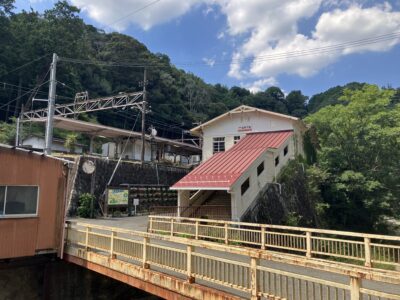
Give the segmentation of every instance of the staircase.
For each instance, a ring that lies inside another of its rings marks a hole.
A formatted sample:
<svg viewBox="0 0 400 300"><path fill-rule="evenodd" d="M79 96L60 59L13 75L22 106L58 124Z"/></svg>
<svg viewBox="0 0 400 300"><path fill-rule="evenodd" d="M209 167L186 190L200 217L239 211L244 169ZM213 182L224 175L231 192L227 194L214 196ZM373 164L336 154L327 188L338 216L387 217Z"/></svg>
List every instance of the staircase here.
<svg viewBox="0 0 400 300"><path fill-rule="evenodd" d="M203 205L212 206L225 206L230 207L231 205L231 195L229 194L225 191L214 191L203 203Z"/></svg>
<svg viewBox="0 0 400 300"><path fill-rule="evenodd" d="M202 203L197 206L192 210L188 210L189 217L196 218L204 218L226 220L231 220L231 196L225 191L213 191Z"/></svg>

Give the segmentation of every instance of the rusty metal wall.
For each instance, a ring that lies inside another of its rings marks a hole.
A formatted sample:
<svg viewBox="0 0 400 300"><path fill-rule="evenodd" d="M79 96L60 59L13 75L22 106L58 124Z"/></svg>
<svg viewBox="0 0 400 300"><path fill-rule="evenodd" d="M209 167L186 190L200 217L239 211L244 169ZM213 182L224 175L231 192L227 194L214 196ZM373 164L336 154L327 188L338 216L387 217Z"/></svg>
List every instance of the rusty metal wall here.
<svg viewBox="0 0 400 300"><path fill-rule="evenodd" d="M39 195L38 216L26 218L0 218L0 258L8 258L34 255L37 251L60 250L64 215L65 188L67 177L67 169L63 162L59 160L24 151L0 147L0 185L35 185L39 186Z"/></svg>
<svg viewBox="0 0 400 300"><path fill-rule="evenodd" d="M38 222L38 218L25 218L23 219L0 219L0 259L7 258L16 257L33 256L35 253Z"/></svg>

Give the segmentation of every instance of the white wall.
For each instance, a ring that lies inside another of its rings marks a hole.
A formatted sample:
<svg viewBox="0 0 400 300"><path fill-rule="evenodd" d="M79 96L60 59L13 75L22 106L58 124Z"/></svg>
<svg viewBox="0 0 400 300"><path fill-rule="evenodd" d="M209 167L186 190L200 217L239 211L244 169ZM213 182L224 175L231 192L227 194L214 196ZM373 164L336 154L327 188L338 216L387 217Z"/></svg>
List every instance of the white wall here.
<svg viewBox="0 0 400 300"><path fill-rule="evenodd" d="M110 142L108 143L102 144L102 156L105 157L111 158L115 158L116 152L116 147L115 143Z"/></svg>
<svg viewBox="0 0 400 300"><path fill-rule="evenodd" d="M142 146L141 140L132 140L125 146L125 141L118 143L110 142L102 145L102 155L111 158L119 158L123 150L122 158L124 159L126 158L134 160L141 160L141 144ZM145 155L144 157L145 161L151 161L151 146L149 142L145 142ZM154 156L155 159L155 153Z"/></svg>
<svg viewBox="0 0 400 300"><path fill-rule="evenodd" d="M35 149L44 149L45 147L45 142L44 138L33 136L27 138L22 141L22 146L31 147ZM69 150L65 148L63 142L59 141L53 141L52 144L52 151L65 152L69 152ZM82 153L83 151L82 147L80 146L75 146L74 153Z"/></svg>
<svg viewBox="0 0 400 300"><path fill-rule="evenodd" d="M126 146L125 150L122 156L123 159L127 158L133 160L141 160L141 140L131 140ZM102 156L112 158L119 158L120 154L123 150L125 146L125 141L118 143L118 149L115 149L117 143L111 142L102 145ZM199 156L190 157L188 158L184 156L176 155L176 162L179 163L186 164L195 163L199 160ZM151 144L146 141L145 146L145 161L151 161ZM174 155L170 153L164 153L164 159L174 162ZM153 160L155 160L157 155L156 150L154 145L153 148Z"/></svg>
<svg viewBox="0 0 400 300"><path fill-rule="evenodd" d="M276 177L284 166L287 164L288 160L294 157L295 153L294 137L290 137L279 149L270 149L265 151L237 181L232 188L231 192L232 206L232 220L239 221L242 216L253 202L261 191L266 185L268 183L274 182ZM246 192L241 196L241 186L248 178L250 178L250 186ZM264 160L264 170L258 177L257 172L257 168ZM275 166L275 158L279 155L279 162L278 166ZM283 151L286 146L288 146L288 152L286 156L284 155Z"/></svg>
<svg viewBox="0 0 400 300"><path fill-rule="evenodd" d="M225 150L227 150L234 145L233 141L234 136L240 135L242 137L249 132L260 132L284 130L296 130L293 120L274 116L270 116L260 112L245 112L241 113L235 113L221 119L203 128L203 162L213 155L213 137L225 137Z"/></svg>

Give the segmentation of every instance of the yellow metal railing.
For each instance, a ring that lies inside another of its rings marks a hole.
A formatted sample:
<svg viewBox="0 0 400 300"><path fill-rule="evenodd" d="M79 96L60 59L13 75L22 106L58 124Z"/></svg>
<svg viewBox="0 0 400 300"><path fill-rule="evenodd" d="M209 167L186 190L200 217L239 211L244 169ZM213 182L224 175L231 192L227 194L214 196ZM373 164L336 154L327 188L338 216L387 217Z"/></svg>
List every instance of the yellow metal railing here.
<svg viewBox="0 0 400 300"><path fill-rule="evenodd" d="M366 299L385 299L400 300L400 291L397 295L393 290L384 291L378 288L363 288L362 283L363 278L378 282L380 278L386 278L385 284L400 284L400 273L386 271L381 274L370 276L364 270L345 267L338 268L337 272L348 277L347 283L333 281L328 279L296 273L294 267L289 271L269 266L268 261L273 258L270 254L265 256L261 250L254 250L221 244L217 245L208 242L192 240L178 237L165 236L115 228L68 222L66 230L66 254L72 248L95 252L113 259L119 259L133 264L137 264L146 269L156 267L163 272L171 271L182 274L192 283L197 279L202 280L207 284L216 284L232 290L244 293L251 299L257 299L264 297L271 299L345 299L353 300ZM312 268L330 272L334 270L327 265L321 264ZM233 259L230 253L241 255L240 261ZM280 254L281 262L285 262L284 257ZM160 241L169 241L168 246ZM301 261L297 259L292 261Z"/></svg>
<svg viewBox="0 0 400 300"><path fill-rule="evenodd" d="M393 267L400 267L400 237L396 236L379 235L340 231L307 228L261 224L215 220L157 216L149 216L149 232L153 233L168 234L172 236L182 236L193 239L220 242L227 244L247 246L276 251L293 253L303 255L308 258L315 257L330 260L345 260L346 262L359 261L367 267L380 267L379 264Z"/></svg>

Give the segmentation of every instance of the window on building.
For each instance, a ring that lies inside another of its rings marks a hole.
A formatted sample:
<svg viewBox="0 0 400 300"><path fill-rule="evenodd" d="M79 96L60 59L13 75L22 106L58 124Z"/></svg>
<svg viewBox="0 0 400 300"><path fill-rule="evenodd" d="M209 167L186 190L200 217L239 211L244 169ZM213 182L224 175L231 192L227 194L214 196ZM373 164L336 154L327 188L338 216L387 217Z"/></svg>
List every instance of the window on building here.
<svg viewBox="0 0 400 300"><path fill-rule="evenodd" d="M225 151L225 138L223 137L216 137L214 138L213 139L213 153L221 152Z"/></svg>
<svg viewBox="0 0 400 300"><path fill-rule="evenodd" d="M240 141L241 137L242 136L234 136L234 144L236 144Z"/></svg>
<svg viewBox="0 0 400 300"><path fill-rule="evenodd" d="M275 159L275 166L278 166L279 164L279 157L278 155Z"/></svg>
<svg viewBox="0 0 400 300"><path fill-rule="evenodd" d="M38 186L0 186L0 216L17 215L37 215L38 193Z"/></svg>
<svg viewBox="0 0 400 300"><path fill-rule="evenodd" d="M257 175L259 176L264 170L264 162L262 162L257 168Z"/></svg>
<svg viewBox="0 0 400 300"><path fill-rule="evenodd" d="M5 186L0 186L0 215L1 217L4 213L5 196L5 188L6 190Z"/></svg>
<svg viewBox="0 0 400 300"><path fill-rule="evenodd" d="M283 153L284 151L284 155L285 157L288 153L288 144L284 149L284 150Z"/></svg>
<svg viewBox="0 0 400 300"><path fill-rule="evenodd" d="M250 185L250 179L248 178L241 186L241 195L242 195L249 189Z"/></svg>

